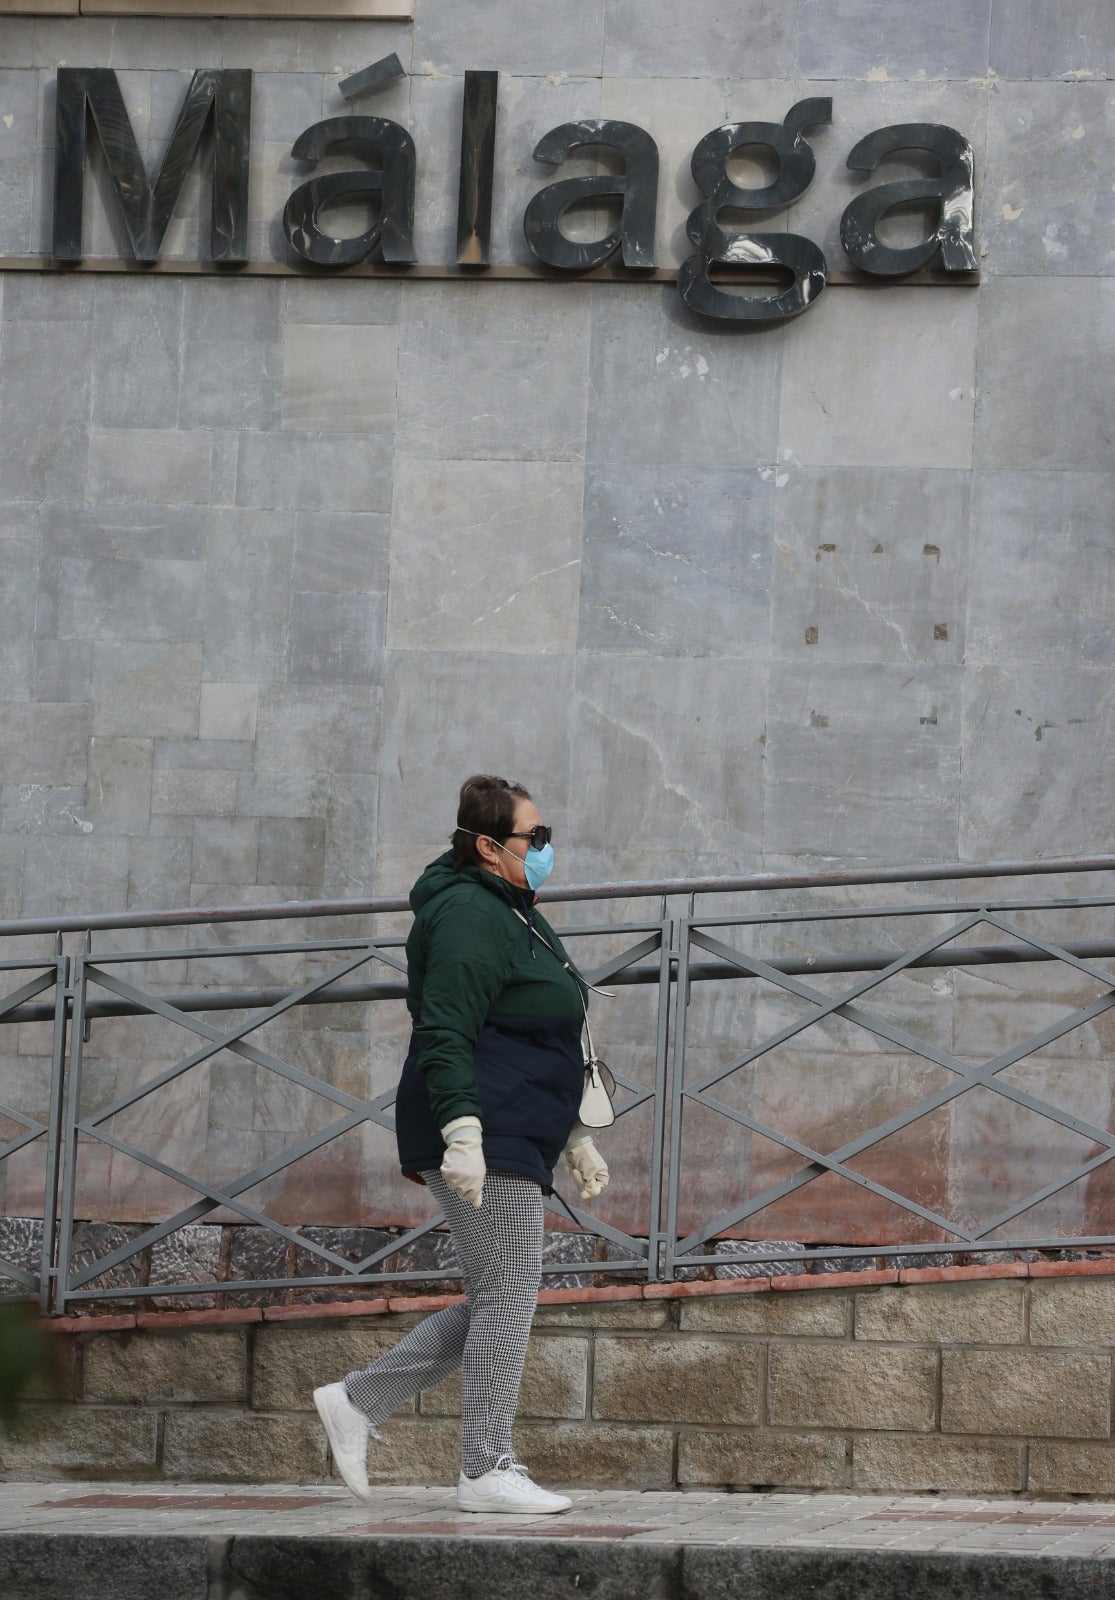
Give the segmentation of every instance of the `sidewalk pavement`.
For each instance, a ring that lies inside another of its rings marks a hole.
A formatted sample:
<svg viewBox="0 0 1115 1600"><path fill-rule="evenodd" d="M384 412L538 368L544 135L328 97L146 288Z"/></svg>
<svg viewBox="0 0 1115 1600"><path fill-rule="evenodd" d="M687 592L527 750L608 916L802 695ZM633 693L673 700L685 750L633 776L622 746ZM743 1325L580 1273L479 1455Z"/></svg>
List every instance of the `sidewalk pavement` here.
<svg viewBox="0 0 1115 1600"><path fill-rule="evenodd" d="M0 1483L0 1595L9 1600L265 1600L328 1595L330 1600L490 1600L539 1600L587 1593L595 1600L713 1600L738 1595L749 1600L939 1600L998 1600L1094 1600L1115 1595L1115 1503L880 1495L575 1491L573 1510L558 1517L483 1517L457 1513L450 1489L379 1488L365 1505L337 1486Z"/></svg>

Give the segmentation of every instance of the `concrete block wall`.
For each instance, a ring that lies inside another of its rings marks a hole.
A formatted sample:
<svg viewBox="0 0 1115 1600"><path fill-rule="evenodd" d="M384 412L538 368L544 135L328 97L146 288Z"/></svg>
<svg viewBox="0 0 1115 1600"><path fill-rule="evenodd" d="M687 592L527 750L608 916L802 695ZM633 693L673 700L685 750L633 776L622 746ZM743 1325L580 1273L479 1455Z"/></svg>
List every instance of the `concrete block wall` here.
<svg viewBox="0 0 1115 1600"><path fill-rule="evenodd" d="M658 256L680 259L696 140L726 119L779 118L800 97L832 94L835 124L817 133L814 188L785 217L843 267L837 221L853 189L843 161L858 137L889 122L945 121L965 132L976 150L979 288L830 288L807 315L774 332L747 337L687 316L672 289L638 284L424 283L312 278L0 274L0 916L400 892L444 842L460 777L487 768L528 780L555 829L564 882L881 862L1050 856L1111 850L1112 711L1110 126L1113 11L1093 0L929 0L886 8L874 0L485 0L418 0L413 22L0 17L0 255L27 257L48 248L54 73L60 61L114 66L147 162L159 159L194 67L249 66L256 75L251 253L273 260L299 131L343 109L339 78L394 50L408 71L374 105L412 130L418 149L417 246L422 261L452 260L461 79L469 66L501 70L494 257L523 262L522 207L548 176L529 155L542 132L572 117L627 117L649 128L662 150ZM167 1092L151 1125L175 1138L162 1155L214 1175L247 1166L308 1126L304 1110L228 1073ZM1028 969L1024 981L910 980L890 988L895 1018L985 1058L1079 990ZM808 1142L909 1091L908 1073L835 1025L780 1063L789 1130ZM964 1153L991 1145L1025 1157L1034 1143L1018 1121L963 1101L932 1130L923 1197L970 1217L998 1213L1007 1178L969 1186ZM386 1138L276 1199L281 1216L376 1226L403 1203ZM398 1068L403 1020L376 1017L283 1038L302 1065L378 1093ZM1112 1033L1101 1019L1048 1048L1030 1081L1072 1112L1110 1125ZM89 1214L130 1220L164 1206L158 1186L83 1150ZM0 1039L0 1081L16 1109L37 1115L44 1092L42 1030ZM173 1047L96 1027L105 1052L89 1096ZM1053 1201L1034 1226L1085 1233L1106 1202L1102 1176ZM763 1220L767 1237L847 1238L831 1199ZM718 997L700 1044L727 1060L755 1023L740 996ZM616 1002L599 1041L637 1076L650 1072L632 1011ZM90 179L88 249L105 257L125 248L101 181ZM196 258L202 185L192 178L166 243L168 256ZM882 1208L863 1219L857 1239L908 1226ZM3 1208L24 1215L35 1183L12 1180ZM754 1158L723 1140L725 1183ZM756 1102L781 1096L756 1074Z"/></svg>
<svg viewBox="0 0 1115 1600"><path fill-rule="evenodd" d="M516 1448L538 1477L557 1483L657 1488L701 1486L1109 1496L1115 1492L1115 1436L1112 1432L1112 1357L1115 1352L1115 1277L1110 1262L959 1269L927 1269L753 1282L546 1293L537 1314L522 1385ZM372 1360L444 1299L407 1303L79 1319L56 1331L63 1399L39 1397L0 1452L3 1473L20 1477L80 1476L198 1481L326 1481L330 1469L310 1390ZM401 1408L370 1449L372 1481L449 1484L458 1472L460 1383L454 1378Z"/></svg>

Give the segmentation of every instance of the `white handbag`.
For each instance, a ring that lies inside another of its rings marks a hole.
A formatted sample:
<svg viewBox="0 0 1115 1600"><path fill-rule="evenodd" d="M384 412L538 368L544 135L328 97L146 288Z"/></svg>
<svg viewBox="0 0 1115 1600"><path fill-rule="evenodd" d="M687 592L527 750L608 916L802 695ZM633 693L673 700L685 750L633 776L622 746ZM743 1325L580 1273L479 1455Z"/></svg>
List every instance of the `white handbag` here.
<svg viewBox="0 0 1115 1600"><path fill-rule="evenodd" d="M579 980L577 990L584 1013L584 1023L587 1048L584 1053L585 1079L577 1118L584 1127L596 1130L613 1125L616 1116L613 1098L616 1088L615 1078L605 1062L596 1055L591 1033L586 1002L580 986L582 982L594 992L611 998L613 993L593 985L578 972L568 960L562 960L563 968ZM541 933L535 927L532 932L557 958L562 959ZM516 910L516 914L527 926L531 927L524 915Z"/></svg>

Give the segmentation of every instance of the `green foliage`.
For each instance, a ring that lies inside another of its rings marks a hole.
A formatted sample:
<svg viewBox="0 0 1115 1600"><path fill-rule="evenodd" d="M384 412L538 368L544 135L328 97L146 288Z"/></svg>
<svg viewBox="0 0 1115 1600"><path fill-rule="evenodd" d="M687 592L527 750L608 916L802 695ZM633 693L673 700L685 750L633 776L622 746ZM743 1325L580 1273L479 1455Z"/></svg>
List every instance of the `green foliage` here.
<svg viewBox="0 0 1115 1600"><path fill-rule="evenodd" d="M37 1308L32 1304L24 1302L0 1302L0 1428L10 1431L17 1420L20 1406L34 1383L49 1383L53 1375L53 1361L48 1337L39 1326Z"/></svg>

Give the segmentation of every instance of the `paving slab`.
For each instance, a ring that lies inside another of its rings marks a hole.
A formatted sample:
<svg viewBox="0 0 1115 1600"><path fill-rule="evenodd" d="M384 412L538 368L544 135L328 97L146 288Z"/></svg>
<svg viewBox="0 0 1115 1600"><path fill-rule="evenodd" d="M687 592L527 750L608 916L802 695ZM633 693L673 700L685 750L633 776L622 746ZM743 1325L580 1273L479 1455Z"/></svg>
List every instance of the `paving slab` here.
<svg viewBox="0 0 1115 1600"><path fill-rule="evenodd" d="M494 1594L542 1600L584 1591L598 1600L710 1600L747 1595L749 1600L790 1600L799 1595L822 1595L828 1600L960 1600L972 1596L1051 1600L1115 1597L1115 1503L873 1495L573 1491L573 1509L559 1517L484 1517L459 1514L450 1489L377 1488L367 1505L329 1486L7 1482L0 1485L0 1593L8 1600L106 1600L269 1600L330 1591L336 1600L466 1600Z"/></svg>

